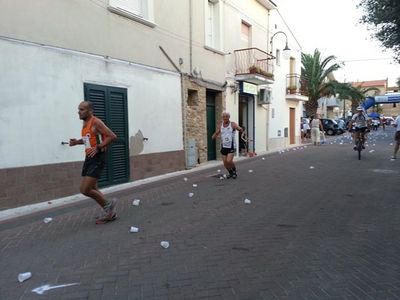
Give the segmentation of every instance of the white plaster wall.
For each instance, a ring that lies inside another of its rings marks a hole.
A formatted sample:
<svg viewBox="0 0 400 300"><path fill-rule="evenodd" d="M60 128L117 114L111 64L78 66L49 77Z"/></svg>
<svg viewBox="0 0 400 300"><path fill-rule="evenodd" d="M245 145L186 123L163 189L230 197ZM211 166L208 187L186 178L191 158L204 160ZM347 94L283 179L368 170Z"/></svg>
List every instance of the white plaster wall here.
<svg viewBox="0 0 400 300"><path fill-rule="evenodd" d="M79 137L82 124L77 113L77 105L83 101L84 82L128 88L129 136L133 136L140 130L149 140L145 142L142 154L178 150L183 150L182 137L182 119L180 78L178 74L127 63L113 61L109 62L102 58L38 46L0 40L0 69L3 73L0 83L0 168L18 167L76 161L83 160L83 150L80 146L72 147L61 145L61 141L67 141L72 137Z"/></svg>
<svg viewBox="0 0 400 300"><path fill-rule="evenodd" d="M285 99L286 93L286 75L292 72L290 70L289 60L285 60L282 55L280 62L281 62L279 66L275 64L274 79L276 80L272 86L272 103L270 104L269 117L270 120L269 125L269 150L273 150L279 148L289 146L289 138L284 139L284 128L289 128L290 115L288 110L291 108L295 108L295 133L296 139L300 134L300 119L303 109L303 103L300 101L288 101ZM296 69L294 73L301 74L301 48L297 41L290 31L286 26L276 11L271 11L271 21L270 28L276 28L273 32L283 31L287 34L289 47L291 50L291 56L296 59ZM285 45L285 39L283 34L279 34L274 37L273 44L274 49L278 48L282 50ZM279 129L281 132L281 136L278 136ZM274 110L274 118L272 118L273 112Z"/></svg>
<svg viewBox="0 0 400 300"><path fill-rule="evenodd" d="M258 152L262 152L267 150L267 116L268 112L267 107L266 105L260 105L256 104L255 111L256 120L255 121L255 125L256 129L255 133L255 149L256 153Z"/></svg>
<svg viewBox="0 0 400 300"><path fill-rule="evenodd" d="M224 84L224 55L213 52L205 49L205 30L204 1L192 0L192 14L190 14L189 0L153 0L154 27L150 27L136 21L117 14L108 10L109 0L84 0L76 1L54 0L27 1L23 0L6 0L0 2L0 36L7 37L70 49L137 62L147 65L175 71L173 66L159 47L163 48L174 63L183 72L191 74L190 63L201 72L201 77ZM190 22L192 22L192 34L190 34ZM182 64L178 63L182 58Z"/></svg>

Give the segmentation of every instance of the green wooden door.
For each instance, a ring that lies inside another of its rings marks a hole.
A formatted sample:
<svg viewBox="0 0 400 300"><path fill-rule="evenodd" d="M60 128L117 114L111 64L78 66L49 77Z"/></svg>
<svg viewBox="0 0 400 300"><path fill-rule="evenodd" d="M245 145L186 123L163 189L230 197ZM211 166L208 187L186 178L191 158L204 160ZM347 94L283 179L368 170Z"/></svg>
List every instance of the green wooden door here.
<svg viewBox="0 0 400 300"><path fill-rule="evenodd" d="M215 106L215 98L214 94L208 93L207 94L206 98L207 106L207 160L215 160L216 158L216 141L212 139L212 136L216 129Z"/></svg>
<svg viewBox="0 0 400 300"><path fill-rule="evenodd" d="M85 100L93 102L94 108L94 115L98 117L117 135L117 140L107 149L107 163L105 168L99 181L99 186L104 186L122 183L129 181L130 174L129 161L129 149L128 126L127 93L127 89L90 84L84 83L84 94Z"/></svg>

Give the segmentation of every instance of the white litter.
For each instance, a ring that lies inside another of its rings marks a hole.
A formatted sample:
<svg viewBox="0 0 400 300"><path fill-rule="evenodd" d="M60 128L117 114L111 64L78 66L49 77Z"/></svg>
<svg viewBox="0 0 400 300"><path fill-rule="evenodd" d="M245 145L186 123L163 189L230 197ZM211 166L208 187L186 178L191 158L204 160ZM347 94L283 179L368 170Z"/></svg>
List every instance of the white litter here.
<svg viewBox="0 0 400 300"><path fill-rule="evenodd" d="M314 166L310 166L310 169L314 169Z"/></svg>
<svg viewBox="0 0 400 300"><path fill-rule="evenodd" d="M195 187L199 186L196 184L191 185L194 187Z"/></svg>
<svg viewBox="0 0 400 300"><path fill-rule="evenodd" d="M190 198L194 196L194 193L189 193L188 195Z"/></svg>
<svg viewBox="0 0 400 300"><path fill-rule="evenodd" d="M217 172L220 173L221 171L222 170L218 169Z"/></svg>
<svg viewBox="0 0 400 300"><path fill-rule="evenodd" d="M130 227L130 231L131 233L135 233L139 232L139 228L132 226Z"/></svg>
<svg viewBox="0 0 400 300"><path fill-rule="evenodd" d="M132 203L132 205L137 206L139 206L140 202L140 199L134 199Z"/></svg>
<svg viewBox="0 0 400 300"><path fill-rule="evenodd" d="M73 283L69 284L66 284L53 286L47 285L49 284L41 286L32 290L32 292L34 292L41 295L45 292L49 290L59 288L71 286L80 284L78 283Z"/></svg>
<svg viewBox="0 0 400 300"><path fill-rule="evenodd" d="M46 224L51 222L53 219L51 217L47 217L43 219L44 223L46 223Z"/></svg>
<svg viewBox="0 0 400 300"><path fill-rule="evenodd" d="M227 175L225 174L223 175L224 179L227 179Z"/></svg>
<svg viewBox="0 0 400 300"><path fill-rule="evenodd" d="M245 204L251 204L251 200L250 200L246 198L244 201Z"/></svg>
<svg viewBox="0 0 400 300"><path fill-rule="evenodd" d="M373 150L368 151L371 153L375 151L376 150L371 149Z"/></svg>
<svg viewBox="0 0 400 300"><path fill-rule="evenodd" d="M264 156L263 158L262 156L262 160L265 160Z"/></svg>
<svg viewBox="0 0 400 300"><path fill-rule="evenodd" d="M170 245L168 241L161 241L160 245L164 248L166 249L169 248L169 244Z"/></svg>
<svg viewBox="0 0 400 300"><path fill-rule="evenodd" d="M32 273L30 272L23 272L25 273L20 273L18 276L18 280L19 282L23 282L23 281L27 280L32 277Z"/></svg>
<svg viewBox="0 0 400 300"><path fill-rule="evenodd" d="M183 178L184 181L188 181L188 178L186 177Z"/></svg>
<svg viewBox="0 0 400 300"><path fill-rule="evenodd" d="M252 173L254 171L250 169L249 172L250 173Z"/></svg>
<svg viewBox="0 0 400 300"><path fill-rule="evenodd" d="M224 176L220 176L219 178L220 180L224 180Z"/></svg>

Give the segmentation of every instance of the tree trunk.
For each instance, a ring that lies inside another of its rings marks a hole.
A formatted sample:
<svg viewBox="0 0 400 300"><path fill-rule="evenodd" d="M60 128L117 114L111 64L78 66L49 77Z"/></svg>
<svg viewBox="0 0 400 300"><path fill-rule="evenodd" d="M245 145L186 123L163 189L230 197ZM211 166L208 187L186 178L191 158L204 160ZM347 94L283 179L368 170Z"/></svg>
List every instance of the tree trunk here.
<svg viewBox="0 0 400 300"><path fill-rule="evenodd" d="M309 99L309 100L305 102L306 116L308 117L312 116L316 116L317 111L318 107L318 102L317 100Z"/></svg>

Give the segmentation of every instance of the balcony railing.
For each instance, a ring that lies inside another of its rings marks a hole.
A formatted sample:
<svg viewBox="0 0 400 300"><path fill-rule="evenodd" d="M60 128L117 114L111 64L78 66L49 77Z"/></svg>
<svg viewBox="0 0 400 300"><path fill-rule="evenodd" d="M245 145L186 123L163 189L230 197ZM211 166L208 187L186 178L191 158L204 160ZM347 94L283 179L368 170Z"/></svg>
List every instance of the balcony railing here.
<svg viewBox="0 0 400 300"><path fill-rule="evenodd" d="M274 67L273 60L275 57L257 48L247 48L245 49L239 49L234 51L235 55L236 75L254 74L258 74L264 76L268 78L273 79L274 73Z"/></svg>
<svg viewBox="0 0 400 300"><path fill-rule="evenodd" d="M308 96L307 87L307 86L306 82L300 79L300 75L295 73L293 74L288 74L286 77L286 94L289 95L299 95Z"/></svg>

